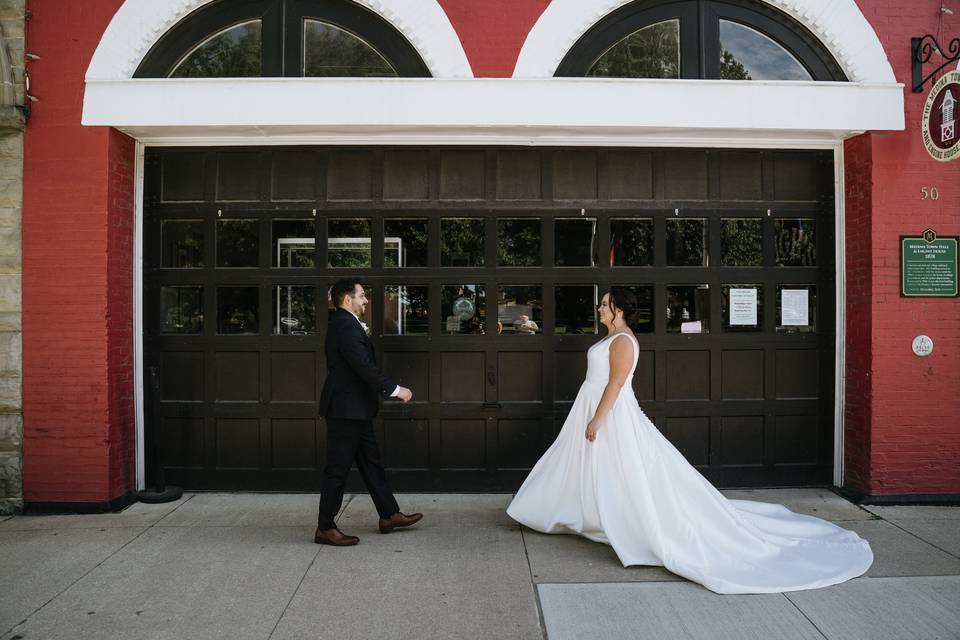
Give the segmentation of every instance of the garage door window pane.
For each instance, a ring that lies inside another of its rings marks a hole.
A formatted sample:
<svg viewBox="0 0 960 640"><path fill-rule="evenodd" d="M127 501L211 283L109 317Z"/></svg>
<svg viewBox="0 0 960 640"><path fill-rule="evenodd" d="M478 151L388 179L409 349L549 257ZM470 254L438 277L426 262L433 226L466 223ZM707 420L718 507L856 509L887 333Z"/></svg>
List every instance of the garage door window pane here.
<svg viewBox="0 0 960 640"><path fill-rule="evenodd" d="M427 335L429 327L429 312L428 301L429 287L425 285L387 285L384 292L383 335Z"/></svg>
<svg viewBox="0 0 960 640"><path fill-rule="evenodd" d="M279 335L306 335L315 333L316 324L315 301L315 291L313 287L281 285L273 287L273 306L274 312L273 333Z"/></svg>
<svg viewBox="0 0 960 640"><path fill-rule="evenodd" d="M506 285L498 288L498 333L506 335L533 335L542 333L542 300L541 287L524 285Z"/></svg>
<svg viewBox="0 0 960 640"><path fill-rule="evenodd" d="M257 287L217 287L217 334L257 334L259 329L258 297L259 293Z"/></svg>
<svg viewBox="0 0 960 640"><path fill-rule="evenodd" d="M272 257L274 267L287 268L313 268L315 264L315 225L313 220L274 220L272 224Z"/></svg>
<svg viewBox="0 0 960 640"><path fill-rule="evenodd" d="M515 266L519 267L536 266L541 265L541 223L539 218L524 218L520 219L498 219L497 223L498 245L498 266Z"/></svg>
<svg viewBox="0 0 960 640"><path fill-rule="evenodd" d="M484 265L484 220L480 218L442 218L441 223L441 265L447 267L478 267Z"/></svg>
<svg viewBox="0 0 960 640"><path fill-rule="evenodd" d="M250 77L261 77L261 21L255 20L232 26L215 34L201 43L186 55L183 60L176 65L169 77L176 78Z"/></svg>
<svg viewBox="0 0 960 640"><path fill-rule="evenodd" d="M428 258L428 219L387 219L384 223L385 234L384 241L384 266L388 268L402 267L426 267Z"/></svg>
<svg viewBox="0 0 960 640"><path fill-rule="evenodd" d="M328 266L332 267L353 268L369 268L371 264L371 224L369 219L358 218L354 219L329 219L328 224Z"/></svg>
<svg viewBox="0 0 960 640"><path fill-rule="evenodd" d="M442 307L441 312L441 334L485 334L486 307L485 290L484 285L472 284L461 285L443 285L441 292Z"/></svg>
<svg viewBox="0 0 960 640"><path fill-rule="evenodd" d="M721 304L724 332L750 332L763 330L763 322L764 298L762 284L723 284L721 291Z"/></svg>
<svg viewBox="0 0 960 640"><path fill-rule="evenodd" d="M654 238L653 221L649 219L636 219L620 218L611 220L611 237L610 266L649 266L653 265Z"/></svg>
<svg viewBox="0 0 960 640"><path fill-rule="evenodd" d="M710 305L709 294L709 284L699 285L672 285L667 287L667 307L666 311L667 327L667 333L679 333L700 334L709 332L709 309Z"/></svg>
<svg viewBox="0 0 960 640"><path fill-rule="evenodd" d="M161 291L161 333L190 334L198 334L203 332L203 288L199 286L162 286Z"/></svg>
<svg viewBox="0 0 960 640"><path fill-rule="evenodd" d="M667 238L666 261L668 266L708 266L707 243L708 224L706 219L694 219L672 219L666 221L666 234Z"/></svg>
<svg viewBox="0 0 960 640"><path fill-rule="evenodd" d="M224 268L254 268L258 266L259 260L259 246L258 221L254 219L228 219L224 220L217 220L216 233L217 251L216 266Z"/></svg>
<svg viewBox="0 0 960 640"><path fill-rule="evenodd" d="M164 220L161 225L161 241L162 247L161 266L169 268L200 268L204 267L203 253L204 249L203 236L203 222L199 220Z"/></svg>
<svg viewBox="0 0 960 640"><path fill-rule="evenodd" d="M816 252L815 219L777 219L775 224L776 266L816 266Z"/></svg>
<svg viewBox="0 0 960 640"><path fill-rule="evenodd" d="M721 222L721 266L762 266L763 262L762 219L739 219L723 218Z"/></svg>
<svg viewBox="0 0 960 640"><path fill-rule="evenodd" d="M597 218L558 218L555 222L555 266L584 266L591 267L596 266L598 249L597 242Z"/></svg>
<svg viewBox="0 0 960 640"><path fill-rule="evenodd" d="M596 312L598 302L597 285L562 285L555 288L555 307L556 317L554 333L559 335L578 334L593 334L597 333L598 324Z"/></svg>

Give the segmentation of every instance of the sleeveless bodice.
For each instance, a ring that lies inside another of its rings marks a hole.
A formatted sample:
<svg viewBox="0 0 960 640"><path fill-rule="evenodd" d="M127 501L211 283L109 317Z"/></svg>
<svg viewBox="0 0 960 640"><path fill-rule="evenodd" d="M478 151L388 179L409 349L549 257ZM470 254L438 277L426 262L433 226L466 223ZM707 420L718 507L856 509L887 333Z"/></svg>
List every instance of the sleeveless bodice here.
<svg viewBox="0 0 960 640"><path fill-rule="evenodd" d="M637 364L639 352L639 346L635 338L625 333L618 333L601 340L590 347L587 353L587 371L585 379L585 384L597 385L605 387L608 382L610 373L610 364L609 353L612 342L622 335L633 344L633 363L629 374L624 385L624 389L632 389L632 380Z"/></svg>

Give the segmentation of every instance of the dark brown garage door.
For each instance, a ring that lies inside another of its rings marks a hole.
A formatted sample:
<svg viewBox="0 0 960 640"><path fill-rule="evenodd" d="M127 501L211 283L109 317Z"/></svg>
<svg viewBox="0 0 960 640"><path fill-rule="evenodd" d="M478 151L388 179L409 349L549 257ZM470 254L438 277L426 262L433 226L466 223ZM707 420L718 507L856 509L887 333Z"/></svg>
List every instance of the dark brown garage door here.
<svg viewBox="0 0 960 640"><path fill-rule="evenodd" d="M377 428L394 486L401 490L507 490L515 488L558 431L585 371L585 349L597 339L596 299L609 284L632 286L642 305L637 331L642 349L634 385L644 410L689 460L720 486L789 485L830 482L832 465L834 350L834 214L832 153L824 151L557 149L433 149L234 148L148 150L145 196L145 367L148 437L157 434L167 481L194 489L317 490L323 465L325 425L315 414L325 368L322 345L328 310L327 287L339 276L356 274L373 294L368 322L386 370L414 390L412 404L385 403Z"/></svg>

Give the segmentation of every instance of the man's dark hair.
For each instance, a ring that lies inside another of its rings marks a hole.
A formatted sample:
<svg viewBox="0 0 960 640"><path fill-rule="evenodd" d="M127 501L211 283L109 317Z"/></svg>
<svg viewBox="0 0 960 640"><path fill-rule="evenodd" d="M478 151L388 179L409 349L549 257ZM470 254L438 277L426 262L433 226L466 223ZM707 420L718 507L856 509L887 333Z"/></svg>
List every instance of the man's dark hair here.
<svg viewBox="0 0 960 640"><path fill-rule="evenodd" d="M351 279L342 279L335 282L331 288L331 300L335 307L341 307L344 296L354 293L359 282Z"/></svg>

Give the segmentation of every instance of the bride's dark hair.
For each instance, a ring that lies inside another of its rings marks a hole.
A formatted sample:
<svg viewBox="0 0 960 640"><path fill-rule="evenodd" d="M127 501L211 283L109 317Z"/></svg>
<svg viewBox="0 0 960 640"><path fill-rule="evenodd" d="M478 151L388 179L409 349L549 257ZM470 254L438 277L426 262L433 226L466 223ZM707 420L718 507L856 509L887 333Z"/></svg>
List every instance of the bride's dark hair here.
<svg viewBox="0 0 960 640"><path fill-rule="evenodd" d="M617 311L622 311L625 323L632 328L636 323L638 310L638 301L636 296L628 287L613 286L608 290L609 298L609 305L611 312L615 315Z"/></svg>

